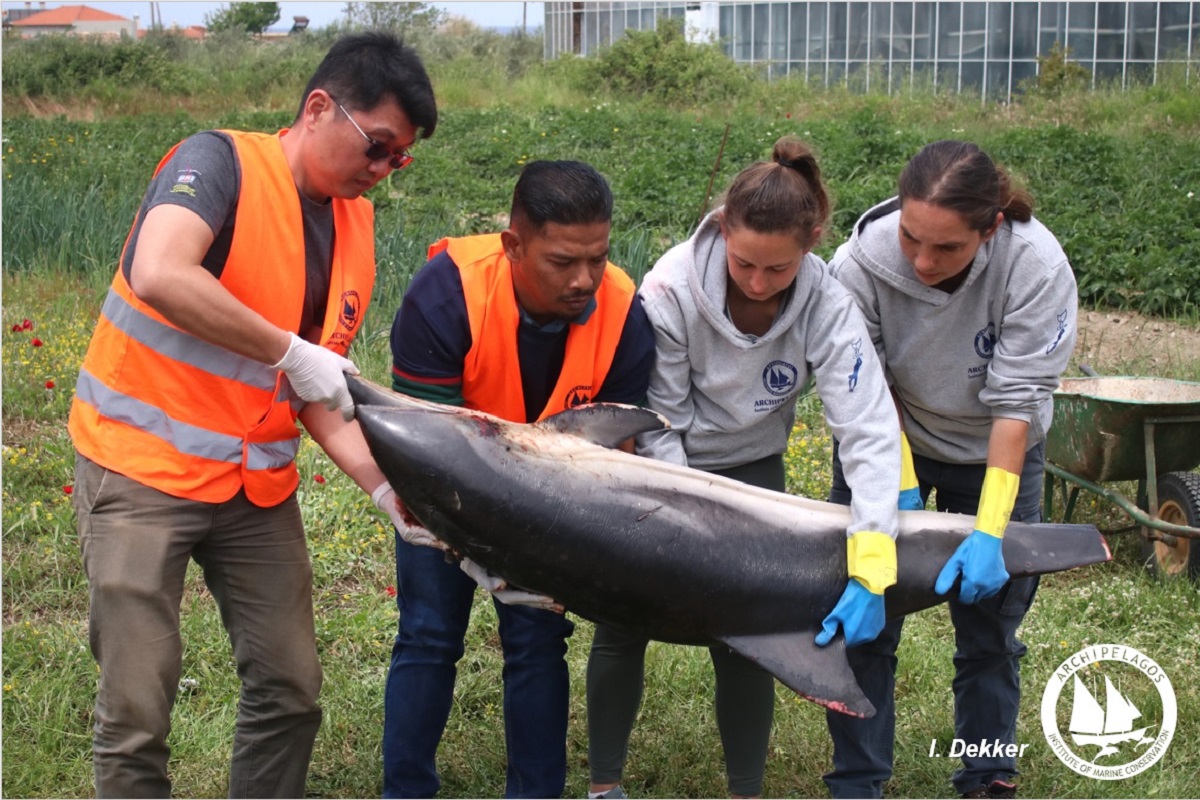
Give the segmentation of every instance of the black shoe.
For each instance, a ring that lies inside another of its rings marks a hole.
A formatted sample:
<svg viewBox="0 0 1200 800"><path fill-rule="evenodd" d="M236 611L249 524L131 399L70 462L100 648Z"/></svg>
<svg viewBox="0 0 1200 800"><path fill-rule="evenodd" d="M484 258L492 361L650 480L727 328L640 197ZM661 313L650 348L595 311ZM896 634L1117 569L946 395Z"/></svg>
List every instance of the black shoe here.
<svg viewBox="0 0 1200 800"><path fill-rule="evenodd" d="M982 785L973 790L962 794L963 798L979 799L986 798L1016 798L1016 785L1006 781L996 780L985 786Z"/></svg>

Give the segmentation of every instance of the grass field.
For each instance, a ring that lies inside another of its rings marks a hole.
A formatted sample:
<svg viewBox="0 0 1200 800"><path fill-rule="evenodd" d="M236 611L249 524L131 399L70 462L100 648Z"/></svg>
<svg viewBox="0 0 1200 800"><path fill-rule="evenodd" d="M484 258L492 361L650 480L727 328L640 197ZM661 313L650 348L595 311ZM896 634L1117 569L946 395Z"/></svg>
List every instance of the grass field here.
<svg viewBox="0 0 1200 800"><path fill-rule="evenodd" d="M368 378L384 382L389 362L387 331L407 281L431 241L446 235L494 229L504 221L513 180L523 164L538 157L591 160L611 179L617 199L613 260L639 276L697 221L719 152L716 189L786 132L814 143L838 202L834 228L821 251L828 256L860 212L891 192L899 167L925 140L953 136L976 140L1027 180L1039 201L1038 214L1063 240L1090 306L1138 308L1195 327L1200 268L1200 112L1195 87L1130 95L1078 95L999 109L949 97L864 97L777 86L736 107L669 109L616 99L539 101L521 93L480 102L464 84L446 83L444 95L464 99L447 107L435 138L416 147L413 167L377 188L379 285L353 357ZM149 173L165 148L197 129L224 126L272 130L289 122L290 97L242 111L43 116L12 113L6 95L3 152L3 731L4 797L82 797L91 794L90 740L96 669L87 647L87 602L70 504L73 454L64 426L74 380L119 250ZM1195 797L1200 693L1192 679L1200 660L1200 592L1187 582L1160 582L1143 571L1135 533L1115 533L1113 562L1046 578L1020 634L1028 648L1018 741L1030 744L1021 765L1023 797ZM300 450L301 500L314 564L318 642L326 674L325 713L308 785L312 796L367 797L379 794L383 680L396 620L391 534L369 503L310 441ZM1084 646L1107 641L1139 649L1162 664L1178 695L1179 731L1162 762L1128 781L1082 778L1061 764L1040 734L1041 690L1061 660ZM725 796L722 759L713 716L711 667L702 649L654 644L648 655L647 689L624 784L633 797ZM224 797L238 686L215 605L194 571L184 601L184 685L173 719L171 770L178 796ZM896 773L887 794L897 797L952 796L950 759L928 757L930 742L952 739L952 631L944 606L911 617L900 652ZM492 611L478 602L440 760L446 798L499 796L505 783L499 645ZM821 710L780 688L766 786L771 796L822 796L831 752ZM821 498L828 489L830 441L816 399L805 399L788 458L790 491ZM579 619L569 655L573 683L567 795L583 796L587 777L583 679L591 624ZM1182 352L1154 366L1161 377L1200 380L1200 353ZM1077 514L1111 529L1123 524L1121 515L1086 495ZM1093 365L1111 374L1145 374L1139 353Z"/></svg>

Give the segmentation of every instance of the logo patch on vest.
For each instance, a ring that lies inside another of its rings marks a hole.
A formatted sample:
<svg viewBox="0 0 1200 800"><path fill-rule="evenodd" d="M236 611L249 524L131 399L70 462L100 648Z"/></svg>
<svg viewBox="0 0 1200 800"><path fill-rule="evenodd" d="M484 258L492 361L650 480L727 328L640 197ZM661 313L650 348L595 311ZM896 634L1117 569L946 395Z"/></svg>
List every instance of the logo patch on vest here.
<svg viewBox="0 0 1200 800"><path fill-rule="evenodd" d="M564 407L568 409L577 407L592 402L592 398L591 393L592 389L591 385L581 385L573 388L568 392Z"/></svg>
<svg viewBox="0 0 1200 800"><path fill-rule="evenodd" d="M351 290L343 293L341 300L341 306L339 314L339 321L347 330L354 330L359 321L361 309L361 304L359 296L356 291Z"/></svg>

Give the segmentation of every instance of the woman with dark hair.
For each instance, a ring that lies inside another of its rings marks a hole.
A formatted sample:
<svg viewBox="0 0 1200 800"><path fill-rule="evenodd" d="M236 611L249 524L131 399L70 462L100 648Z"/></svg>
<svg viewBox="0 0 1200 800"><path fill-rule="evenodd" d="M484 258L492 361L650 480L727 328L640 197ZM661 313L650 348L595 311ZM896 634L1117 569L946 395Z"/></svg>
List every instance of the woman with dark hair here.
<svg viewBox="0 0 1200 800"><path fill-rule="evenodd" d="M795 402L811 377L815 377L831 429L844 440L848 481L863 490L854 498L847 546L850 581L815 640L826 646L841 628L848 643L874 639L885 623L883 590L895 581L895 539L898 516L893 494L900 481L898 430L883 376L855 302L829 274L823 261L811 253L829 219L831 203L814 156L800 139L785 137L776 142L771 160L753 164L736 175L720 206L704 220L691 238L662 256L638 291L656 334L656 362L649 384L648 406L668 418L671 428L639 437L638 453L777 491L785 491L783 457L795 418ZM592 797L624 797L619 784L642 691L646 639L630 630L597 624L587 674L589 753ZM775 698L773 676L723 645L710 648L716 674L716 715L725 754L729 791L734 797L760 796Z"/></svg>
<svg viewBox="0 0 1200 800"><path fill-rule="evenodd" d="M1013 744L1020 697L1019 662L1026 649L1014 635L1033 599L1038 577L1009 580L1000 550L1008 520L1039 522L1045 436L1051 420L1054 391L1074 345L1077 301L1075 277L1057 238L1032 216L1033 199L973 143L940 140L925 147L907 164L899 180L899 195L866 212L831 262L833 274L854 296L863 314L892 391L902 428L902 482L898 505L902 509L921 509L934 488L938 510L976 515L975 528L943 568L935 586L941 594L960 586L949 602L956 639L954 692L957 739ZM875 641L846 651L859 682L878 712L870 720L827 714L834 745L834 770L824 777L833 797L878 797L891 774L895 713L893 691L902 618L890 621ZM1016 760L991 747L986 753L966 756L951 780L963 797L1014 797ZM835 443L832 502L850 503L852 496Z"/></svg>

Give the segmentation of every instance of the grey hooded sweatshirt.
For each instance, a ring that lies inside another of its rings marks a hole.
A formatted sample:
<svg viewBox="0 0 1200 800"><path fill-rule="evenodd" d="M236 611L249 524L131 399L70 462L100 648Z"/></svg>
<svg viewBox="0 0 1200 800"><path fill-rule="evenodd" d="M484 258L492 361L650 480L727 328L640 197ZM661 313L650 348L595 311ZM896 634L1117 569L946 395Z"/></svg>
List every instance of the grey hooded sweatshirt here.
<svg viewBox="0 0 1200 800"><path fill-rule="evenodd" d="M638 292L656 335L656 362L649 385L648 406L670 420L671 429L638 436L640 454L705 470L731 468L785 451L795 418L795 402L812 375L830 427L839 440L846 478L853 490L852 519L847 535L866 529L896 536L899 477L899 432L894 407L863 319L850 295L829 275L826 263L811 253L805 257L776 320L763 337L741 333L726 314L727 256L716 209L702 222L693 237L669 250L645 277Z"/></svg>
<svg viewBox="0 0 1200 800"><path fill-rule="evenodd" d="M850 239L838 249L831 262L832 273L853 295L863 313L875 347L900 406L905 430L914 453L953 464L985 464L993 418L1013 418L1029 423L1027 448L1043 441L1052 418L1053 396L1076 341L1077 285L1066 256L1054 235L1035 219L1025 223L1004 220L996 234L979 249L964 282L950 294L921 283L899 247L899 199L894 198L868 211L856 224Z"/></svg>

